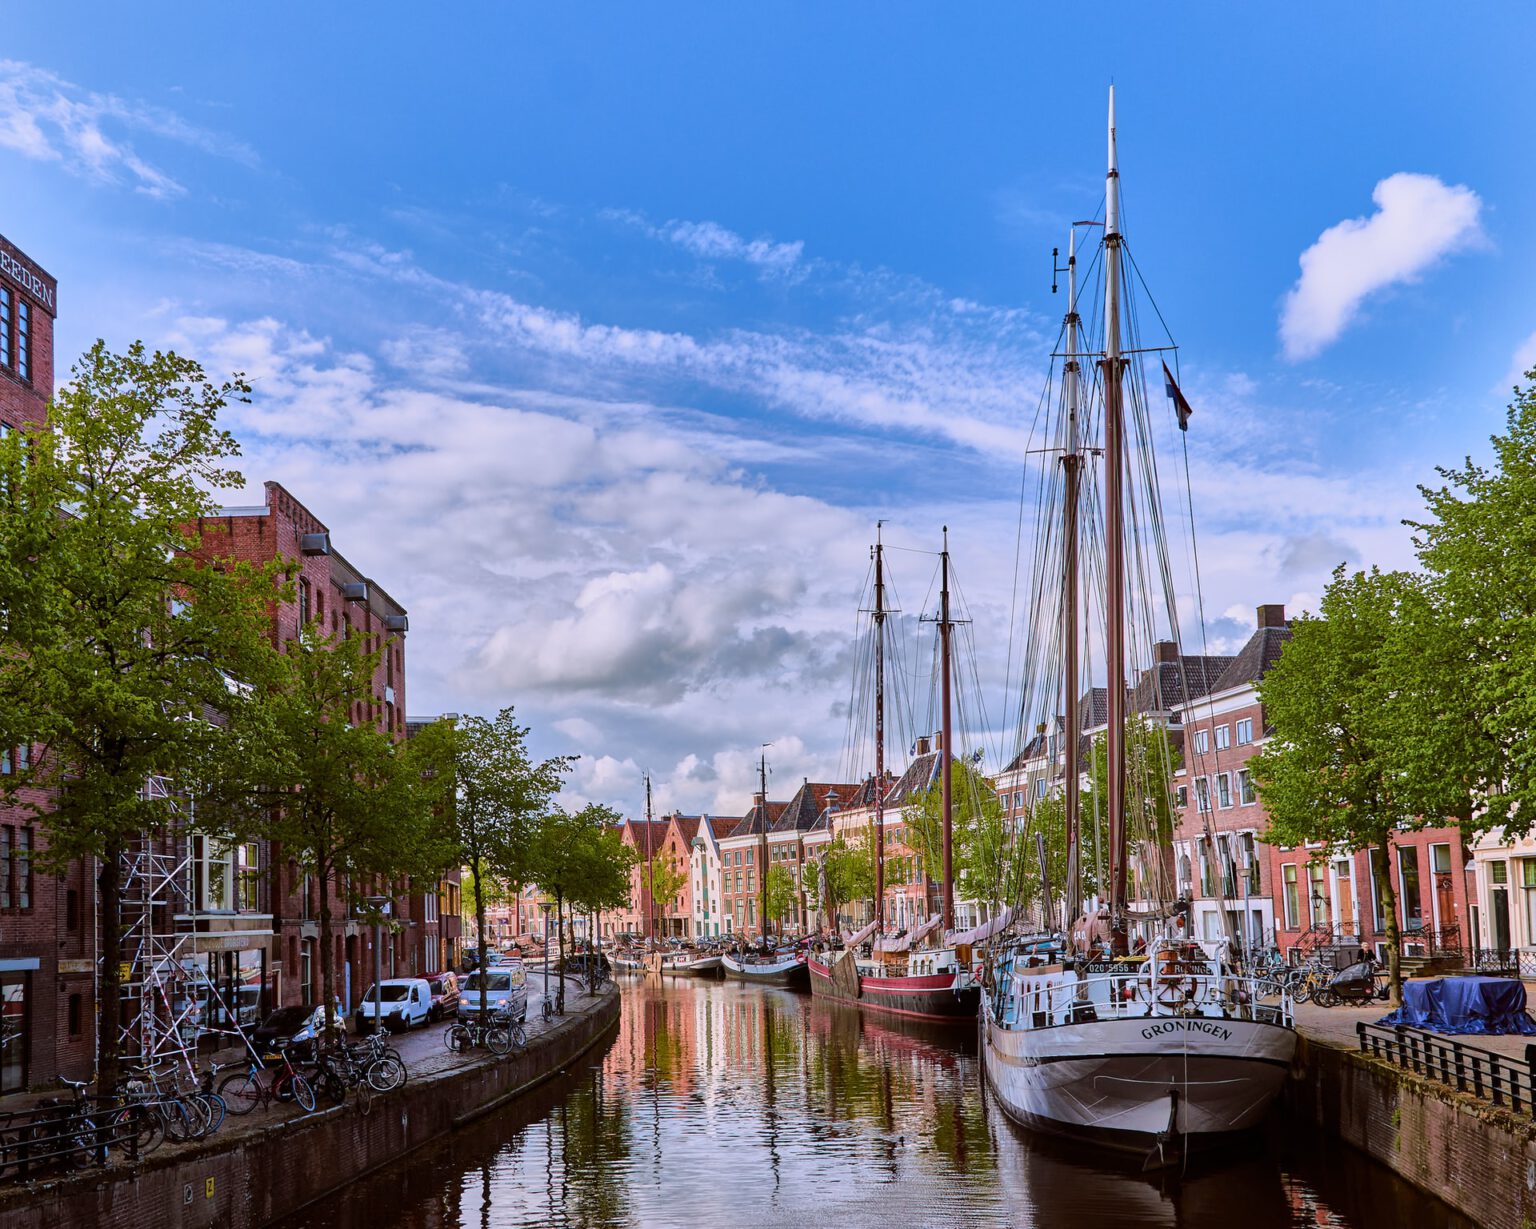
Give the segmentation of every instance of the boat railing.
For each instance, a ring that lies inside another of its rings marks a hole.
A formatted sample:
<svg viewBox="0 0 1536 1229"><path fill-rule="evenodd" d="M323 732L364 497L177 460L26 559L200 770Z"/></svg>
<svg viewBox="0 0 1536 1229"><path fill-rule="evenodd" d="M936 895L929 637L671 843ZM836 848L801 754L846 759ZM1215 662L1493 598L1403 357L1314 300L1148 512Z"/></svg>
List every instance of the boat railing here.
<svg viewBox="0 0 1536 1229"><path fill-rule="evenodd" d="M1041 974L1026 970L1004 975L995 1004L995 1016L1004 1027L1038 1028L1111 1019L1162 1017L1198 1017L1251 1020L1290 1027L1293 1021L1292 1004L1283 987L1273 979L1213 970L1209 966L1156 964L1149 961L1120 970L1104 970L1089 962L1084 971L1070 970Z"/></svg>

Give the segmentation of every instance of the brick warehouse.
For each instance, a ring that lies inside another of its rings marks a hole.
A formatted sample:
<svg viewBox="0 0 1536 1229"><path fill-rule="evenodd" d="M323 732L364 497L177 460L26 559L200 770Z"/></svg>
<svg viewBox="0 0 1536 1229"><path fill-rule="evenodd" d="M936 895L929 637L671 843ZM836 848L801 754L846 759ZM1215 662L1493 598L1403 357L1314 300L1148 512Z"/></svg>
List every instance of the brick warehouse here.
<svg viewBox="0 0 1536 1229"><path fill-rule="evenodd" d="M314 623L327 635L360 635L385 648L373 681L374 701L359 706L353 720L372 722L400 739L408 734L405 701L405 642L408 614L377 582L363 575L334 548L329 529L280 484L267 481L263 505L224 508L200 524L219 553L256 564L285 559L294 570L292 599L273 606L271 633L274 646L296 639L304 625ZM234 879L249 875L252 891L220 901L219 917L207 916L208 929L218 931L220 960L243 962L239 978L262 986L264 1005L318 1002L320 982L318 923L321 890L328 893L333 915L337 991L347 1009L356 1005L373 976L373 929L349 910L334 884L313 884L279 848L259 843L235 853ZM424 974L456 963L460 952L459 873L455 868L433 885L396 884L385 893L394 899L394 928L385 938L381 959L385 977Z"/></svg>
<svg viewBox="0 0 1536 1229"><path fill-rule="evenodd" d="M95 1004L93 990L95 917L94 886L85 866L75 863L61 876L43 875L35 866L35 855L46 847L46 834L29 805L47 806L47 794L23 787L15 804L0 803L0 1042L0 1095L65 1076L89 1075L93 1064ZM54 325L57 301L57 282L21 250L0 235L0 434L45 423L54 385ZM0 775L23 774L32 760L34 747L0 748Z"/></svg>

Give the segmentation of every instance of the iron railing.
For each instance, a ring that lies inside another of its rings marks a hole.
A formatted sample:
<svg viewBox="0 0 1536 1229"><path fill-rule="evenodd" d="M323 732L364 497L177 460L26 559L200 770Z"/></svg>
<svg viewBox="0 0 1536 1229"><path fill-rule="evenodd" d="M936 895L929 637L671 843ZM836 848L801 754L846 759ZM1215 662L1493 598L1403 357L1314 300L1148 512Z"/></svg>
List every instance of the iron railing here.
<svg viewBox="0 0 1536 1229"><path fill-rule="evenodd" d="M1408 1026L1389 1026L1359 1022L1356 1027L1361 1052L1519 1113L1532 1114L1536 1101L1536 1045L1526 1045L1524 1060Z"/></svg>
<svg viewBox="0 0 1536 1229"><path fill-rule="evenodd" d="M90 1098L82 1100L48 1104L30 1109L0 1113L0 1180L25 1180L51 1173L74 1171L105 1164L115 1157L138 1160L143 1111L138 1107L126 1106L117 1098Z"/></svg>

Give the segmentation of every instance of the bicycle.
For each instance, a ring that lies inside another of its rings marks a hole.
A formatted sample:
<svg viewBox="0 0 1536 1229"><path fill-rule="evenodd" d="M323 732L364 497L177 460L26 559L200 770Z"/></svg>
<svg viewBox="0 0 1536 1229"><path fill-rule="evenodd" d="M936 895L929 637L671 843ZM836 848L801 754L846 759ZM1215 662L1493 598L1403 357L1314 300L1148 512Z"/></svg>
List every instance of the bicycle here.
<svg viewBox="0 0 1536 1229"><path fill-rule="evenodd" d="M376 1033L368 1036L358 1047L354 1047L351 1052L360 1055L365 1079L374 1092L387 1092L404 1085L408 1078L408 1069L403 1059L387 1042L383 1035Z"/></svg>
<svg viewBox="0 0 1536 1229"><path fill-rule="evenodd" d="M294 1067L286 1049L279 1049L277 1053L281 1063L273 1078L265 1084L260 1078L264 1069L260 1062L253 1058L246 1069L229 1075L218 1084L218 1093L225 1100L229 1113L244 1116L259 1106L268 1106L274 1101L292 1100L307 1114L316 1108L315 1092L309 1082Z"/></svg>
<svg viewBox="0 0 1536 1229"><path fill-rule="evenodd" d="M158 1122L161 1136L174 1142L183 1142L204 1137L213 1129L214 1105L198 1096L185 1097L177 1091L163 1092L158 1081L167 1073L165 1068L150 1065L130 1068L130 1072L117 1086L116 1095L129 1105L142 1107L149 1118ZM161 1141L153 1139L140 1144L142 1149L149 1150ZM223 1107L221 1099L218 1114L219 1124L223 1119ZM138 1127L142 1137L146 1129L142 1118Z"/></svg>
<svg viewBox="0 0 1536 1229"><path fill-rule="evenodd" d="M514 1034L503 1016L496 1016L483 1023L477 1019L452 1025L445 1033L445 1043L450 1051L463 1053L482 1045L499 1057L510 1053L514 1043ZM522 1032L521 1026L514 1026L518 1034Z"/></svg>

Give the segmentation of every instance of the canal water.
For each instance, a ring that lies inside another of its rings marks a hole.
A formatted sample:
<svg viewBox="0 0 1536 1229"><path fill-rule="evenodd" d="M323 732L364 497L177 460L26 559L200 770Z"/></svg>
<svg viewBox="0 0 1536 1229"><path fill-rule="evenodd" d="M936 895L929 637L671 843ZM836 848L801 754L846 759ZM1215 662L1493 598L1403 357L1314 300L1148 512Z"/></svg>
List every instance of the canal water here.
<svg viewBox="0 0 1536 1229"><path fill-rule="evenodd" d="M897 1229L932 1226L1008 1226L1017 1229L1137 1229L1143 1227L1473 1229L1471 1225L1342 1145L1302 1139L1283 1122L1240 1155L1207 1162L1176 1179L1145 1177L1079 1146L1038 1136L1014 1126L982 1092L973 1033L873 1019L796 994L733 983L670 979L662 986L625 982L620 1032L571 1071L508 1108L283 1223L283 1229L467 1229L738 1226Z"/></svg>

